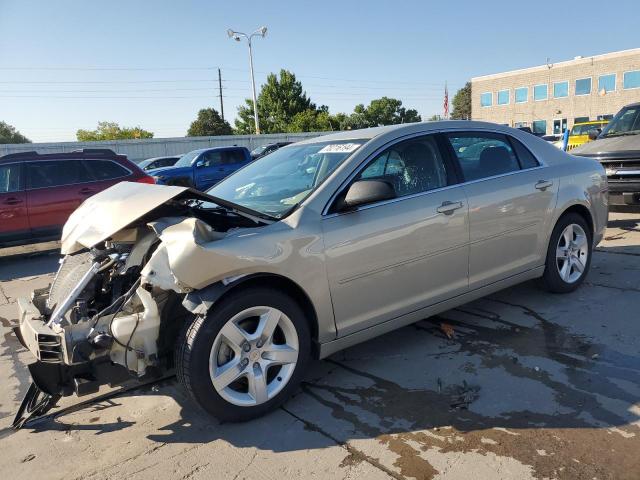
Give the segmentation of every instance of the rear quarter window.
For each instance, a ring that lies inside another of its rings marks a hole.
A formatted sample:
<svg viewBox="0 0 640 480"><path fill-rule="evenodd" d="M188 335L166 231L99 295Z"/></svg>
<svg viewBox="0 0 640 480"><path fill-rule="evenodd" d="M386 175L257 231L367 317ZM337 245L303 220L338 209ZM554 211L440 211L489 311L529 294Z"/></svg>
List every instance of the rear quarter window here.
<svg viewBox="0 0 640 480"><path fill-rule="evenodd" d="M105 160L85 160L84 163L91 174L92 178L98 181L109 180L127 176L131 173L116 162Z"/></svg>

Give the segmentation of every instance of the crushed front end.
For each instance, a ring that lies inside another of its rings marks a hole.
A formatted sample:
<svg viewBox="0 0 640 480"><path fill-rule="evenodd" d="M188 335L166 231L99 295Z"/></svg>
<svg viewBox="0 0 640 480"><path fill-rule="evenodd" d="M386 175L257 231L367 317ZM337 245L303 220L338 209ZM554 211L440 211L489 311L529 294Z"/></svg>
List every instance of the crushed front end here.
<svg viewBox="0 0 640 480"><path fill-rule="evenodd" d="M172 374L175 342L183 325L199 305L192 299L199 294L176 278L171 268L166 244L173 244L173 249L185 255L204 244L223 238L228 230L246 226L255 226L256 222L229 211L202 208L203 194L185 188L119 184L97 195L83 204L71 217L63 233L62 251L65 255L50 287L33 291L30 298L18 298L19 322L14 331L21 344L32 353L36 361L28 366L33 382L14 421L14 428L20 428L29 417L44 415L62 396L96 393L101 385L118 385L130 379L146 381ZM127 207L127 199L142 193L157 197L143 208ZM183 302L191 307L192 312L182 306Z"/></svg>

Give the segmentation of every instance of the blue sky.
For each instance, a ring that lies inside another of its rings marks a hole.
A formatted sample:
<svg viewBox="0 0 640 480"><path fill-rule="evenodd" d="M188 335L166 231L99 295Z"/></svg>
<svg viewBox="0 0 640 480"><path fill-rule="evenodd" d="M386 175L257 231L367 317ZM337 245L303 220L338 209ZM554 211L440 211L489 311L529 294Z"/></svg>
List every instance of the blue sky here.
<svg viewBox="0 0 640 480"><path fill-rule="evenodd" d="M183 136L200 107L219 106L217 95L217 66L223 70L225 117L232 122L238 105L250 95L247 46L227 39L227 28L248 32L264 24L270 29L266 38L254 40L256 82L263 82L267 74L285 67L295 73L316 105L327 104L332 112L351 112L354 105L385 95L400 98L407 107L416 108L425 118L441 112L444 83L448 81L450 96L472 76L543 64L549 56L552 62L640 46L637 21L640 16L639 2L618 0L611 9L600 1L585 1L570 9L570 2L454 1L274 1L138 1L0 0L0 119L11 124L35 141L74 141L77 128L92 129L101 120L115 121L124 126L138 125L155 133L156 137Z"/></svg>

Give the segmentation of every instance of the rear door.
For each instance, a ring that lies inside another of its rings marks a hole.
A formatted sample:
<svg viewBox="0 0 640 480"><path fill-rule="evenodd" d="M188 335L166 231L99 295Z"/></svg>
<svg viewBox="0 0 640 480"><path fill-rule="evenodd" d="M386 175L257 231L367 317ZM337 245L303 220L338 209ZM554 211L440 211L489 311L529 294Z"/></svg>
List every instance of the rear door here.
<svg viewBox="0 0 640 480"><path fill-rule="evenodd" d="M89 196L97 191L90 183L94 181L81 160L53 160L49 161L25 162L27 182L27 206L31 227L32 235L36 237L47 237L59 235L64 224L72 212Z"/></svg>
<svg viewBox="0 0 640 480"><path fill-rule="evenodd" d="M22 163L0 164L0 244L30 239L29 238L31 234L27 211L27 199L24 186L24 178Z"/></svg>
<svg viewBox="0 0 640 480"><path fill-rule="evenodd" d="M223 164L224 170L224 177L220 178L220 180L233 173L244 166L249 161L242 150L238 149L231 149L223 152L224 154Z"/></svg>
<svg viewBox="0 0 640 480"><path fill-rule="evenodd" d="M549 169L536 159L522 143L509 135L482 131L449 132L446 136L457 159L465 181L464 187L469 203L470 241L469 262L469 286L471 290L523 272L529 269L543 265L547 246L547 234L558 187L557 179L549 177Z"/></svg>

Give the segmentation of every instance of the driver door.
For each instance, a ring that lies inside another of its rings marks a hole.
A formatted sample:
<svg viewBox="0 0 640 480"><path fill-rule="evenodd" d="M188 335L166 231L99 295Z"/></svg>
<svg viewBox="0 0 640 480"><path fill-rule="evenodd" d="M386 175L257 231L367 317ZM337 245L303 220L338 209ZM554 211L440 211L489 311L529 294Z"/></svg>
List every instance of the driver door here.
<svg viewBox="0 0 640 480"><path fill-rule="evenodd" d="M220 181L225 175L225 170L223 164L223 153L221 150L204 152L196 162L195 175L194 174L195 185L198 190L204 191Z"/></svg>
<svg viewBox="0 0 640 480"><path fill-rule="evenodd" d="M375 157L354 179L380 179L392 183L398 198L361 206L351 211L331 213L323 217L322 224L324 235L327 270L338 335L343 336L401 316L468 291L469 229L467 200L463 188L459 185L448 157L442 154L434 135L428 135L397 143Z"/></svg>

